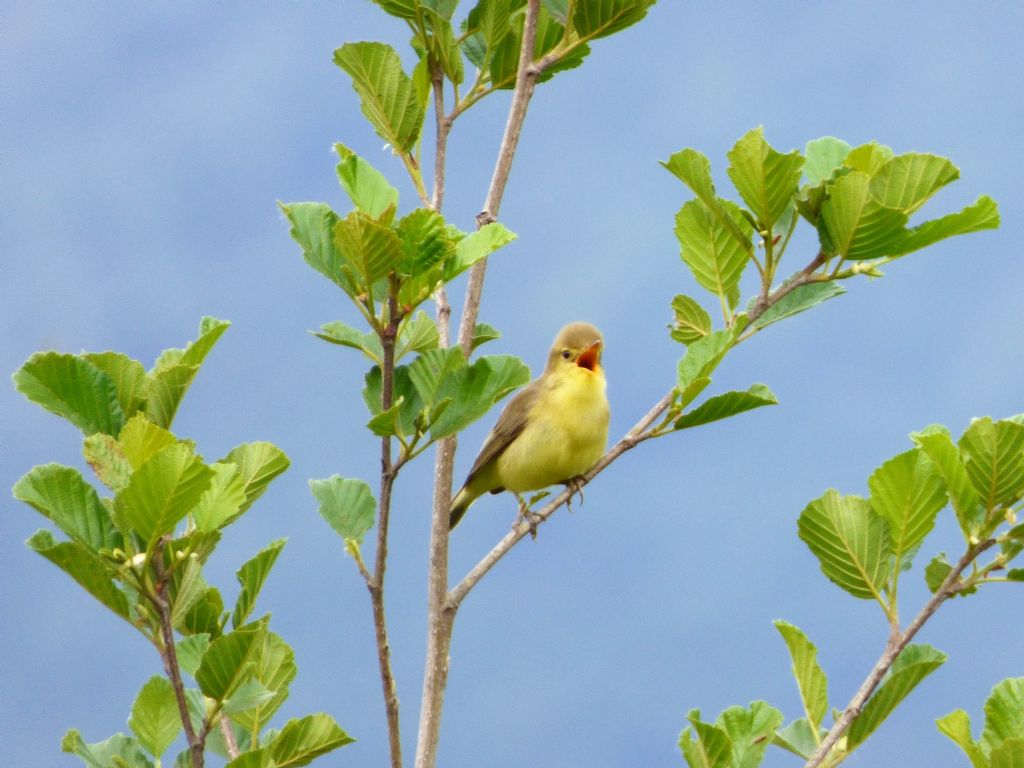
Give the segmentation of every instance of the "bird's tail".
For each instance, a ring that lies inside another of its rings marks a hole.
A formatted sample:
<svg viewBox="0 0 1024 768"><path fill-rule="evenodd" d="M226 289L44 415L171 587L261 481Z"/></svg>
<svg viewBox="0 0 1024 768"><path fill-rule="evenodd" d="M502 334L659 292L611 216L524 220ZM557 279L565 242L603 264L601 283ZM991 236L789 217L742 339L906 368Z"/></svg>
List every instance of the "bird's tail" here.
<svg viewBox="0 0 1024 768"><path fill-rule="evenodd" d="M478 496L473 494L469 491L468 487L464 486L453 499L450 507L449 530L454 529L464 516L469 507Z"/></svg>

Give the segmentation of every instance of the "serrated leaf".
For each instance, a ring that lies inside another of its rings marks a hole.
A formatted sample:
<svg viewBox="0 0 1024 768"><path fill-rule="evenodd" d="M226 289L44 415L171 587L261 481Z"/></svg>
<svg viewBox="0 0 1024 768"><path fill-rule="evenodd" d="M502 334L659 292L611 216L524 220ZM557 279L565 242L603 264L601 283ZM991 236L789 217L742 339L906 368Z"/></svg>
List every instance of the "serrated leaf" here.
<svg viewBox="0 0 1024 768"><path fill-rule="evenodd" d="M44 557L63 570L88 592L121 617L131 622L129 607L125 594L112 581L109 570L102 559L89 549L76 542L56 542L48 530L40 530L26 541L27 546Z"/></svg>
<svg viewBox="0 0 1024 768"><path fill-rule="evenodd" d="M846 290L840 285L833 281L809 283L799 286L788 293L772 305L750 323L749 327L755 330L760 330L772 324L807 310L830 299L844 294Z"/></svg>
<svg viewBox="0 0 1024 768"><path fill-rule="evenodd" d="M126 485L130 476L132 469L118 441L112 436L101 433L96 433L87 437L83 444L83 457L103 483L112 490L119 490Z"/></svg>
<svg viewBox="0 0 1024 768"><path fill-rule="evenodd" d="M1024 495L1024 425L1011 421L993 422L991 418L974 419L959 441L959 447L969 481L979 496L983 506L990 512L1001 506L1009 505Z"/></svg>
<svg viewBox="0 0 1024 768"><path fill-rule="evenodd" d="M916 448L891 458L874 471L869 479L870 501L873 510L888 521L892 552L896 562L895 574L900 569L908 569L917 548L934 526L937 514L946 504L945 487L934 465L924 452Z"/></svg>
<svg viewBox="0 0 1024 768"><path fill-rule="evenodd" d="M878 688L865 705L861 712L853 721L847 733L847 742L851 751L871 735L914 688L946 660L947 655L928 645L909 645L901 652Z"/></svg>
<svg viewBox="0 0 1024 768"><path fill-rule="evenodd" d="M173 688L167 678L158 675L150 678L143 686L133 704L128 723L139 742L150 754L159 759L175 740L182 729L182 725Z"/></svg>
<svg viewBox="0 0 1024 768"><path fill-rule="evenodd" d="M745 391L734 391L711 397L696 408L677 419L674 424L675 429L691 428L727 418L762 406L778 404L777 398L765 384L755 384Z"/></svg>
<svg viewBox="0 0 1024 768"><path fill-rule="evenodd" d="M418 100L411 79L403 72L399 56L392 47L381 43L358 42L345 44L334 52L334 62L351 76L354 89L359 96L363 113L380 136L398 151L407 152L416 144L424 118L424 112Z"/></svg>
<svg viewBox="0 0 1024 768"><path fill-rule="evenodd" d="M216 701L223 701L233 693L250 672L249 661L253 654L259 647L266 629L266 618L232 631L212 641L202 659L199 667L195 674L195 678L204 695Z"/></svg>
<svg viewBox="0 0 1024 768"><path fill-rule="evenodd" d="M332 717L324 713L319 713L288 721L266 748L270 750L277 768L293 768L306 765L318 757L354 741L337 724Z"/></svg>
<svg viewBox="0 0 1024 768"><path fill-rule="evenodd" d="M972 737L970 719L967 713L962 708L936 720L936 724L940 732L947 736L962 749L970 761L973 768L990 768L989 763L979 746Z"/></svg>
<svg viewBox="0 0 1024 768"><path fill-rule="evenodd" d="M373 0L373 2L379 6L387 13L398 18L407 19L415 19L419 0Z"/></svg>
<svg viewBox="0 0 1024 768"><path fill-rule="evenodd" d="M738 706L733 706L723 711L716 720L716 726L726 733L732 744L732 765L736 768L757 768L762 762L765 750L772 741L776 730L783 720L783 715L779 710L762 701L753 701L748 709Z"/></svg>
<svg viewBox="0 0 1024 768"><path fill-rule="evenodd" d="M881 169L894 155L893 151L890 147L873 142L858 146L850 151L844 161L844 165L853 170L872 175Z"/></svg>
<svg viewBox="0 0 1024 768"><path fill-rule="evenodd" d="M310 489L319 503L319 513L343 539L361 542L364 535L374 525L376 501L368 484L360 480L333 475L325 480L309 480Z"/></svg>
<svg viewBox="0 0 1024 768"><path fill-rule="evenodd" d="M577 0L573 16L573 27L582 40L591 40L613 34L642 20L656 0Z"/></svg>
<svg viewBox="0 0 1024 768"><path fill-rule="evenodd" d="M486 323L477 323L474 327L474 331L471 346L471 352L483 344L493 340L501 338L501 333L494 327Z"/></svg>
<svg viewBox="0 0 1024 768"><path fill-rule="evenodd" d="M805 159L796 151L785 154L777 152L765 140L762 128L756 128L744 135L727 154L730 162L727 172L747 206L764 228L771 229L789 207L797 191Z"/></svg>
<svg viewBox="0 0 1024 768"><path fill-rule="evenodd" d="M239 509L239 514L244 513L266 490L270 483L290 467L290 461L285 453L272 443L264 441L256 441L238 445L219 461L237 465L242 482L245 496L245 501Z"/></svg>
<svg viewBox="0 0 1024 768"><path fill-rule="evenodd" d="M865 173L854 171L839 178L828 187L828 197L821 205L821 222L828 236L829 253L853 260L860 260L890 255L898 246L908 216L901 211L885 207L870 195L871 177Z"/></svg>
<svg viewBox="0 0 1024 768"><path fill-rule="evenodd" d="M993 750L1006 740L1020 738L1024 731L1024 677L1005 679L994 687L984 706L985 724L980 740L983 749Z"/></svg>
<svg viewBox="0 0 1024 768"><path fill-rule="evenodd" d="M334 149L340 158L336 168L339 181L355 206L376 219L380 219L385 212L398 207L399 195L397 189L390 185L386 178L368 162L341 143L334 143Z"/></svg>
<svg viewBox="0 0 1024 768"><path fill-rule="evenodd" d="M138 414L129 419L117 437L119 446L129 464L131 470L136 470L140 467L161 449L179 442L171 432L157 425L143 414Z"/></svg>
<svg viewBox="0 0 1024 768"><path fill-rule="evenodd" d="M795 720L785 727L776 731L772 743L777 746L805 759L809 759L816 749L822 737L816 739L814 733L806 717Z"/></svg>
<svg viewBox="0 0 1024 768"><path fill-rule="evenodd" d="M108 375L113 383L121 409L127 419L143 407L146 396L146 371L141 363L121 353L108 351L101 353L86 353L81 356Z"/></svg>
<svg viewBox="0 0 1024 768"><path fill-rule="evenodd" d="M364 333L340 321L334 321L323 325L318 332L314 332L315 336L327 342L360 350L368 358L379 365L383 356L383 350L379 339L375 333Z"/></svg>
<svg viewBox="0 0 1024 768"><path fill-rule="evenodd" d="M1000 745L992 750L990 754L990 764L991 768L1024 768L1024 737L1017 737L1019 738L1008 739Z"/></svg>
<svg viewBox="0 0 1024 768"><path fill-rule="evenodd" d="M980 507L980 500L969 479L959 452L947 429L940 425L932 425L920 431L911 434L911 438L929 457L942 477L949 497L965 537L969 539L983 520L984 514Z"/></svg>
<svg viewBox="0 0 1024 768"><path fill-rule="evenodd" d="M396 362L411 353L418 353L437 348L439 344L439 336L437 328L433 320L422 311L418 311L415 315L406 320L399 332L397 341L395 358Z"/></svg>
<svg viewBox="0 0 1024 768"><path fill-rule="evenodd" d="M180 667L190 675L194 676L201 662L202 657L210 646L210 637L206 632L185 637L176 643L176 654Z"/></svg>
<svg viewBox="0 0 1024 768"><path fill-rule="evenodd" d="M672 338L684 344L690 344L709 334L712 327L710 316L697 301L686 295L678 294L673 299L672 306L675 316L675 321L672 327L671 334Z"/></svg>
<svg viewBox="0 0 1024 768"><path fill-rule="evenodd" d="M720 199L718 205L733 222L734 228L740 231L742 238L737 238L730 227L706 205L700 200L690 200L677 212L675 232L681 246L681 257L702 287L728 301L730 307L735 307L738 297L738 284L750 257L749 242L753 230L750 224L740 215L738 206L728 201Z"/></svg>
<svg viewBox="0 0 1024 768"><path fill-rule="evenodd" d="M133 529L148 543L174 530L175 525L196 505L211 483L214 472L206 466L184 444L174 444L161 449L133 473L127 486L116 495L114 503L115 519L122 530Z"/></svg>
<svg viewBox="0 0 1024 768"><path fill-rule="evenodd" d="M924 248L949 237L997 228L1000 224L1000 216L997 203L989 197L983 195L974 203L958 212L925 222L916 227L905 230L891 255L904 255Z"/></svg>
<svg viewBox="0 0 1024 768"><path fill-rule="evenodd" d="M714 332L690 344L686 353L677 366L677 389L684 391L697 380L705 378L710 379L710 376L732 346L735 340L734 334L728 329Z"/></svg>
<svg viewBox="0 0 1024 768"><path fill-rule="evenodd" d="M90 768L152 768L153 764L145 755L137 741L119 732L101 743L86 744L77 729L70 729L65 734L61 743L61 751L77 755Z"/></svg>
<svg viewBox="0 0 1024 768"><path fill-rule="evenodd" d="M396 366L393 390L393 404L386 416L381 413L381 380L382 376L380 368L375 366L367 374L363 391L363 398L372 417L369 423L377 435L381 433L411 435L416 431L416 420L423 408L423 403L410 377L410 366ZM434 354L437 350L428 350L426 354Z"/></svg>
<svg viewBox="0 0 1024 768"><path fill-rule="evenodd" d="M184 634L205 634L211 639L215 639L221 636L225 616L223 600L218 590L214 587L208 587L200 595L175 628Z"/></svg>
<svg viewBox="0 0 1024 768"><path fill-rule="evenodd" d="M930 154L918 153L904 153L890 159L872 175L869 194L884 206L904 211L908 215L917 210L942 187L959 178L959 169L946 158Z"/></svg>
<svg viewBox="0 0 1024 768"><path fill-rule="evenodd" d="M238 628L247 619L253 608L257 597L269 573L286 542L285 538L273 542L252 558L244 563L236 573L236 577L240 584L241 588L232 617L232 626Z"/></svg>
<svg viewBox="0 0 1024 768"><path fill-rule="evenodd" d="M358 211L354 211L334 225L334 246L342 258L341 269L361 291L369 291L375 283L397 267L402 256L400 239L394 230L378 222L368 215Z"/></svg>
<svg viewBox="0 0 1024 768"><path fill-rule="evenodd" d="M891 546L886 521L872 510L866 499L856 496L841 496L837 491L829 489L823 496L809 504L801 513L798 523L799 535L819 560L823 572L830 580L855 597L883 601L882 595L888 574Z"/></svg>
<svg viewBox="0 0 1024 768"><path fill-rule="evenodd" d="M300 245L306 263L340 287L350 296L354 296L357 291L351 280L341 269L343 258L334 243L334 229L339 220L337 215L327 204L301 202L287 204L279 203L280 208L291 224L289 234Z"/></svg>
<svg viewBox="0 0 1024 768"><path fill-rule="evenodd" d="M733 768L732 758L733 744L725 731L714 725L701 721L699 711L693 710L686 715L691 726L680 733L679 746L690 768ZM689 732L692 727L694 733Z"/></svg>
<svg viewBox="0 0 1024 768"><path fill-rule="evenodd" d="M77 470L56 464L49 464L34 467L15 484L13 491L14 497L30 505L53 522L72 539L90 549L111 549L123 546L123 539L116 529L106 508L101 502L94 488L85 481Z"/></svg>
<svg viewBox="0 0 1024 768"><path fill-rule="evenodd" d="M511 30L510 20L514 4L513 0L480 0L469 13L467 20L467 29L470 33L464 46L468 58L479 69L488 71L490 60L498 46Z"/></svg>
<svg viewBox="0 0 1024 768"><path fill-rule="evenodd" d="M232 716L242 712L249 711L266 703L275 697L276 692L268 689L260 682L254 678L250 678L238 686L234 693L225 701L222 710L225 715Z"/></svg>
<svg viewBox="0 0 1024 768"><path fill-rule="evenodd" d="M450 399L451 404L436 417L430 427L431 437L435 440L458 432L485 414L492 406L514 390L528 383L530 379L530 370L519 358L508 355L488 355L479 358L471 364L462 366L443 379L435 402Z"/></svg>
<svg viewBox="0 0 1024 768"><path fill-rule="evenodd" d="M212 532L226 525L238 517L239 511L246 500L244 480L235 464L218 462L208 466L213 473L209 487L202 495L191 513L197 529L203 532Z"/></svg>
<svg viewBox="0 0 1024 768"><path fill-rule="evenodd" d="M722 204L723 200L716 195L710 171L710 162L706 156L696 150L687 148L670 156L669 160L661 163L666 169L686 184L696 196L728 230L732 236L750 255L753 251L748 224L746 230L740 227L740 221L746 223L742 216L734 217ZM733 210L738 212L738 206L733 205Z"/></svg>
<svg viewBox="0 0 1024 768"><path fill-rule="evenodd" d="M82 357L50 351L35 354L12 376L16 389L32 402L68 420L87 435L100 432L116 436L124 423L125 416L119 401L117 389L112 378L91 362Z"/></svg>
<svg viewBox="0 0 1024 768"><path fill-rule="evenodd" d="M195 604L202 596L208 586L202 576L202 568L198 558L188 557L184 564L175 571L174 578L175 590L171 597L171 618L172 626L181 624L184 618Z"/></svg>
<svg viewBox="0 0 1024 768"><path fill-rule="evenodd" d="M850 145L843 140L829 136L809 141L806 145L804 154L805 160L803 170L804 176L810 185L816 185L831 178L836 169L840 167L851 150Z"/></svg>
<svg viewBox="0 0 1024 768"><path fill-rule="evenodd" d="M792 670L799 689L812 739L813 732L819 729L828 709L827 679L817 660L817 649L798 627L782 620L777 620L773 623L784 639L792 659Z"/></svg>
<svg viewBox="0 0 1024 768"><path fill-rule="evenodd" d="M287 697L289 685L297 673L293 650L281 637L272 632L266 631L260 645L249 658L254 679L259 681L266 689L276 692L273 697L244 712L237 713L233 718L236 723L248 731L257 731L262 730ZM264 743L268 743L267 734L264 734Z"/></svg>
<svg viewBox="0 0 1024 768"><path fill-rule="evenodd" d="M447 283L479 261L516 239L516 235L498 222L492 222L468 235L457 242L454 254L445 264L444 271L444 279Z"/></svg>
<svg viewBox="0 0 1024 768"><path fill-rule="evenodd" d="M164 369L149 377L147 388L147 398L145 412L146 416L159 426L169 429L183 398L199 369L199 365L175 365Z"/></svg>

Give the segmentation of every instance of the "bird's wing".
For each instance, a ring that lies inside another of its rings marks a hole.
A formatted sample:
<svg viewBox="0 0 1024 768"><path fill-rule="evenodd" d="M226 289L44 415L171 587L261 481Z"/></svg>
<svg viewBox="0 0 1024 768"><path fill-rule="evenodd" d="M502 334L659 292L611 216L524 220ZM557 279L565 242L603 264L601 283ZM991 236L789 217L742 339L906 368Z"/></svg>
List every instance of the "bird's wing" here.
<svg viewBox="0 0 1024 768"><path fill-rule="evenodd" d="M502 411L497 422L482 447L466 480L466 484L470 483L479 471L502 454L526 426L528 417L541 391L541 383L539 379L531 383L512 398Z"/></svg>

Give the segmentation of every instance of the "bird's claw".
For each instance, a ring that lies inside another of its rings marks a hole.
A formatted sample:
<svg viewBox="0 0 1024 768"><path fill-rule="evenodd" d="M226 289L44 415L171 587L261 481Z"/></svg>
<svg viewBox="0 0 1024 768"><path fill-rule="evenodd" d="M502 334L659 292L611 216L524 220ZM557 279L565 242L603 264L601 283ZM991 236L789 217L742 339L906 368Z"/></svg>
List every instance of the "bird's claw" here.
<svg viewBox="0 0 1024 768"><path fill-rule="evenodd" d="M569 491L569 496L566 500L567 509L572 513L572 500L574 495L578 495L581 506L584 500L583 489L586 483L586 478L582 475L577 475L565 481L564 484Z"/></svg>
<svg viewBox="0 0 1024 768"><path fill-rule="evenodd" d="M517 525L522 522L527 523L531 537L535 540L537 537L537 530L538 526L544 519L541 515L531 510L524 499L518 493L514 493L519 503L519 511L516 522Z"/></svg>

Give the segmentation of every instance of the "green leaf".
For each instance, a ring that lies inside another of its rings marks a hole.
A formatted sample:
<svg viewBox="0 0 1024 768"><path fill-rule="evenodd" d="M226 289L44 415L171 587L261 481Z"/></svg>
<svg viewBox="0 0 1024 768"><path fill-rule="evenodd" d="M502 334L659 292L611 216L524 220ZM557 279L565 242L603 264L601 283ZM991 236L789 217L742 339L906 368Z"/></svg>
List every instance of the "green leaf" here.
<svg viewBox="0 0 1024 768"><path fill-rule="evenodd" d="M224 737L223 722L228 724L234 737L240 755L253 754L253 741L251 733L237 725L232 718L222 714L217 723L212 727L207 735L206 748L208 752L212 752L227 761L231 759L228 745ZM229 701L233 701L241 692L242 688L250 688L251 680L241 686L239 692ZM222 709L222 713L228 708L227 701ZM267 764L272 768L272 762Z"/></svg>
<svg viewBox="0 0 1024 768"><path fill-rule="evenodd" d="M983 749L992 750L1005 741L1020 738L1024 731L1024 677L1005 679L994 687L984 706L985 718L985 725L981 736L980 743Z"/></svg>
<svg viewBox="0 0 1024 768"><path fill-rule="evenodd" d="M444 272L444 279L447 283L479 261L516 239L516 235L501 224L496 222L492 222L461 239L457 242L454 255L445 263Z"/></svg>
<svg viewBox="0 0 1024 768"><path fill-rule="evenodd" d="M942 477L949 497L965 537L969 539L976 531L983 519L984 513L980 506L980 499L972 486L960 454L947 429L940 425L932 425L920 431L911 434L911 438L929 457Z"/></svg>
<svg viewBox="0 0 1024 768"><path fill-rule="evenodd" d="M286 543L285 538L273 542L252 558L244 563L236 573L241 588L232 617L232 626L238 628L247 619L253 608L257 597L278 556Z"/></svg>
<svg viewBox="0 0 1024 768"><path fill-rule="evenodd" d="M674 154L662 165L691 189L697 197L728 230L739 245L743 247L749 254L753 254L753 247L750 238L750 226L742 216L733 216L723 205L723 200L716 195L710 171L710 163L707 157L698 151L688 148ZM730 204L734 212L740 210L734 204ZM747 226L744 230L740 227L740 220Z"/></svg>
<svg viewBox="0 0 1024 768"><path fill-rule="evenodd" d="M179 442L171 432L157 425L143 414L137 414L128 420L118 436L118 444L132 471L137 470L147 461L161 449Z"/></svg>
<svg viewBox="0 0 1024 768"><path fill-rule="evenodd" d="M854 171L839 178L828 187L828 197L821 205L821 221L827 233L830 247L827 252L847 259L860 260L885 256L893 252L901 238L907 215L901 211L885 207L870 196L871 177L865 173Z"/></svg>
<svg viewBox="0 0 1024 768"><path fill-rule="evenodd" d="M358 211L354 211L334 225L334 246L343 259L342 270L353 284L359 287L360 292L369 292L373 285L397 266L401 258L401 243L395 230L378 222L368 215Z"/></svg>
<svg viewBox="0 0 1024 768"><path fill-rule="evenodd" d="M895 575L900 569L907 570L917 549L934 525L937 514L946 504L945 486L926 452L916 448L891 458L873 472L868 481L872 509L888 521L892 552L896 562Z"/></svg>
<svg viewBox="0 0 1024 768"><path fill-rule="evenodd" d="M250 678L241 684L225 702L222 710L224 714L230 716L252 710L266 703L275 697L276 692L268 689L256 679Z"/></svg>
<svg viewBox="0 0 1024 768"><path fill-rule="evenodd" d="M991 768L1024 768L1024 737L1017 737L1019 738L1008 739L999 746L992 750L990 756L990 762Z"/></svg>
<svg viewBox="0 0 1024 768"><path fill-rule="evenodd" d="M116 491L124 487L128 482L132 469L118 441L112 436L101 433L96 433L87 437L83 444L83 456L101 481L109 488Z"/></svg>
<svg viewBox="0 0 1024 768"><path fill-rule="evenodd" d="M761 763L768 745L772 742L776 730L784 720L781 712L763 701L753 701L748 709L738 706L731 707L723 711L716 720L716 726L726 733L732 743L733 765L737 768L757 768Z"/></svg>
<svg viewBox="0 0 1024 768"><path fill-rule="evenodd" d="M244 481L236 464L218 462L208 466L213 473L209 487L200 498L198 504L192 509L192 517L198 530L204 532L212 532L226 525L239 516L239 512L246 499Z"/></svg>
<svg viewBox="0 0 1024 768"><path fill-rule="evenodd" d="M88 592L121 617L131 622L128 602L124 594L112 581L109 570L103 560L88 548L76 542L56 542L48 530L40 530L25 542L28 547L38 553L63 570Z"/></svg>
<svg viewBox="0 0 1024 768"><path fill-rule="evenodd" d="M684 344L690 344L710 334L712 326L710 316L697 301L686 295L677 294L672 301L672 308L675 314L675 321L671 329L672 338Z"/></svg>
<svg viewBox="0 0 1024 768"><path fill-rule="evenodd" d="M733 391L710 398L696 408L677 419L674 424L674 429L684 429L702 425L727 418L749 410L768 405L778 404L777 398L765 384L755 384L745 391Z"/></svg>
<svg viewBox="0 0 1024 768"><path fill-rule="evenodd" d="M675 232L681 246L681 257L693 273L699 285L728 301L730 307L735 307L738 300L738 284L750 257L749 241L753 230L749 223L740 215L738 206L726 200L719 200L719 206L733 222L733 227L729 226L706 205L698 200L690 200L677 212ZM743 237L737 238L733 233L733 229L738 229Z"/></svg>
<svg viewBox="0 0 1024 768"><path fill-rule="evenodd" d="M91 744L86 744L77 729L70 729L65 734L61 743L61 751L77 755L90 768L152 768L152 764L143 752L141 747L136 740L119 733L102 742Z"/></svg>
<svg viewBox="0 0 1024 768"><path fill-rule="evenodd" d="M397 274L406 277L418 277L424 274L435 265L453 255L455 246L449 238L445 220L436 212L427 208L418 208L401 219L395 227L401 244L401 257L397 264Z"/></svg>
<svg viewBox="0 0 1024 768"><path fill-rule="evenodd" d="M77 470L56 464L48 464L35 467L15 484L13 491L14 497L28 504L52 521L73 540L93 550L114 548L123 546L123 539L116 529L107 510L101 502L94 488L85 481Z"/></svg>
<svg viewBox="0 0 1024 768"><path fill-rule="evenodd" d="M336 168L339 181L356 207L376 219L380 219L387 211L397 208L399 199L398 191L387 181L385 177L368 162L341 143L334 143L334 149L340 158Z"/></svg>
<svg viewBox="0 0 1024 768"><path fill-rule="evenodd" d="M108 351L101 353L86 353L81 356L108 375L114 384L121 410L126 417L130 417L143 407L146 396L146 372L141 363L121 353Z"/></svg>
<svg viewBox="0 0 1024 768"><path fill-rule="evenodd" d="M226 768L277 768L276 764L273 759L270 750L266 748L261 748L241 754L236 758L227 763ZM374 0L374 2L383 5L386 0Z"/></svg>
<svg viewBox="0 0 1024 768"><path fill-rule="evenodd" d="M870 185L870 195L884 206L903 211L909 215L918 209L942 187L959 178L959 169L946 158L930 154L914 153L905 153L892 158L873 174Z"/></svg>
<svg viewBox="0 0 1024 768"><path fill-rule="evenodd" d="M259 648L266 629L266 618L234 630L214 640L203 656L195 677L204 695L216 701L224 701L233 693L250 672L250 659Z"/></svg>
<svg viewBox="0 0 1024 768"><path fill-rule="evenodd" d="M958 442L968 478L986 510L991 512L999 507L1011 504L1024 495L1024 425L1011 421L993 422L990 417L973 420Z"/></svg>
<svg viewBox="0 0 1024 768"><path fill-rule="evenodd" d="M123 531L133 529L148 543L173 530L175 526L198 502L211 483L214 472L206 466L184 444L176 444L161 449L133 473L128 485L116 495L114 503L115 517Z"/></svg>
<svg viewBox="0 0 1024 768"><path fill-rule="evenodd" d="M656 0L577 0L573 16L573 27L582 40L591 40L613 34L642 20Z"/></svg>
<svg viewBox="0 0 1024 768"><path fill-rule="evenodd" d="M827 679L817 660L817 649L798 627L782 620L777 620L773 623L784 639L792 660L792 670L800 692L809 728L813 731L819 729L828 709L827 686Z"/></svg>
<svg viewBox="0 0 1024 768"><path fill-rule="evenodd" d="M997 203L989 197L983 195L974 203L958 212L925 222L918 226L905 231L893 250L891 255L904 255L924 248L949 237L989 229L996 229L1000 224L1000 217Z"/></svg>
<svg viewBox="0 0 1024 768"><path fill-rule="evenodd" d="M175 628L184 634L204 634L214 640L221 635L225 619L223 600L218 590L214 587L207 587L200 595Z"/></svg>
<svg viewBox="0 0 1024 768"><path fill-rule="evenodd" d="M235 464L241 477L246 500L239 509L239 514L243 513L263 494L270 483L290 466L290 461L283 451L270 442L258 441L239 445L232 449L220 462Z"/></svg>
<svg viewBox="0 0 1024 768"><path fill-rule="evenodd" d="M209 316L204 316L200 321L199 334L196 340L188 343L184 350L165 350L161 357L172 352L180 352L180 358L176 359L176 364L188 366L201 366L208 354L222 335L230 326L230 322Z"/></svg>
<svg viewBox="0 0 1024 768"><path fill-rule="evenodd" d="M835 281L809 283L799 286L788 293L776 302L751 322L749 327L754 330L760 330L774 323L800 313L837 296L844 294L846 290Z"/></svg>
<svg viewBox="0 0 1024 768"><path fill-rule="evenodd" d="M878 688L868 701L861 712L853 721L847 733L848 746L851 751L866 740L921 681L945 662L947 656L930 645L908 645L899 655Z"/></svg>
<svg viewBox="0 0 1024 768"><path fill-rule="evenodd" d="M853 148L844 160L844 165L850 169L872 175L879 171L894 155L893 150L885 145L880 145L876 141Z"/></svg>
<svg viewBox="0 0 1024 768"><path fill-rule="evenodd" d="M410 366L398 366L395 371L392 406L384 416L381 411L381 369L375 366L367 373L363 395L364 401L373 417L368 425L376 433L411 435L416 431L417 420L424 405L410 377ZM428 354L432 354L437 350L431 350Z"/></svg>
<svg viewBox="0 0 1024 768"><path fill-rule="evenodd" d="M171 598L171 618L172 626L181 624L191 609L202 597L208 586L202 576L202 567L198 557L188 557L183 566L178 568L174 574L174 582L175 588Z"/></svg>
<svg viewBox="0 0 1024 768"><path fill-rule="evenodd" d="M343 539L361 543L363 536L373 526L375 518L376 501L368 484L360 480L333 475L325 480L309 480L310 489L319 502L319 513Z"/></svg>
<svg viewBox="0 0 1024 768"><path fill-rule="evenodd" d="M129 726L141 745L151 754L159 759L175 740L182 729L182 725L173 688L167 678L158 675L150 678L141 689L132 707L128 722Z"/></svg>
<svg viewBox="0 0 1024 768"><path fill-rule="evenodd" d="M93 363L81 357L51 351L34 354L13 376L16 389L32 402L68 420L87 435L100 432L116 436L125 420L114 380Z"/></svg>
<svg viewBox="0 0 1024 768"><path fill-rule="evenodd" d="M936 724L940 732L944 734L961 747L970 761L973 768L990 768L984 753L972 737L971 732L970 718L964 710L960 709L936 720Z"/></svg>
<svg viewBox="0 0 1024 768"><path fill-rule="evenodd" d="M199 365L174 365L151 375L148 382L148 398L146 402L145 414L157 425L169 429L175 416L180 403L199 369Z"/></svg>
<svg viewBox="0 0 1024 768"><path fill-rule="evenodd" d="M529 382L530 370L519 358L509 355L490 355L481 357L471 364L460 367L442 381L442 388L439 394L440 400L451 398L451 404L435 419L430 428L431 437L435 440L458 432L482 416L495 404L511 392Z"/></svg>
<svg viewBox="0 0 1024 768"><path fill-rule="evenodd" d="M735 342L735 338L731 330L722 330L713 332L689 345L686 353L679 363L677 369L677 390L684 391L693 383L704 378L710 379L710 375L715 369Z"/></svg>
<svg viewBox="0 0 1024 768"><path fill-rule="evenodd" d="M429 409L439 404L444 396L445 384L457 371L466 366L466 360L458 346L441 349L429 350L418 356L407 368L410 380L422 401ZM379 386L374 391L374 400L376 411L380 409ZM372 405L368 399L367 404Z"/></svg>
<svg viewBox="0 0 1024 768"><path fill-rule="evenodd" d="M412 81L403 71L399 57L393 48L382 43L358 42L345 44L334 52L334 62L351 76L354 89L360 98L363 113L379 135L397 151L409 152L417 141L424 118L424 111L417 99Z"/></svg>
<svg viewBox="0 0 1024 768"><path fill-rule="evenodd" d="M304 259L307 264L340 287L350 296L354 296L357 292L350 278L341 271L342 257L334 243L334 229L339 220L338 216L325 203L301 203L278 204L291 224L290 235L302 248Z"/></svg>
<svg viewBox="0 0 1024 768"><path fill-rule="evenodd" d="M716 726L701 721L699 710L691 710L687 716L694 733L690 733L690 728L686 728L680 735L679 746L690 768L733 768L732 756L733 746L731 740L724 730Z"/></svg>
<svg viewBox="0 0 1024 768"><path fill-rule="evenodd" d="M772 744L805 759L809 759L816 749L821 739L820 735L817 740L807 718L800 718L792 722L784 728L776 731Z"/></svg>
<svg viewBox="0 0 1024 768"><path fill-rule="evenodd" d="M266 631L260 645L249 658L254 679L258 681L268 690L276 692L273 697L244 712L237 713L233 718L236 723L248 731L259 731L263 729L287 697L289 685L297 673L293 651L281 637L272 632Z"/></svg>
<svg viewBox="0 0 1024 768"><path fill-rule="evenodd" d="M501 338L501 333L494 327L486 323L477 323L474 327L474 332L471 344L471 352L483 344L487 342Z"/></svg>
<svg viewBox="0 0 1024 768"><path fill-rule="evenodd" d="M464 46L469 60L480 70L489 71L490 63L495 51L511 30L510 21L513 7L520 4L511 0L480 0L469 13L467 20L467 30L470 34Z"/></svg>
<svg viewBox="0 0 1024 768"><path fill-rule="evenodd" d="M836 169L842 166L844 160L852 149L848 143L835 137L827 136L807 142L804 154L806 159L803 169L804 176L811 185L816 185L831 178Z"/></svg>
<svg viewBox="0 0 1024 768"><path fill-rule="evenodd" d="M830 489L823 496L809 504L801 513L798 523L799 535L819 560L823 573L832 581L853 596L864 599L876 599L884 605L882 594L888 574L888 565L891 554L891 546L886 521L874 512L866 500L857 496L841 496L837 491Z"/></svg>
<svg viewBox="0 0 1024 768"><path fill-rule="evenodd" d="M194 676L201 662L202 657L210 646L210 635L203 633L192 635L181 640L176 643L176 654L180 667L190 675Z"/></svg>
<svg viewBox="0 0 1024 768"><path fill-rule="evenodd" d="M337 724L332 717L324 713L318 713L301 718L289 720L267 747L271 752L277 768L293 768L306 765L318 757L354 741Z"/></svg>
<svg viewBox="0 0 1024 768"><path fill-rule="evenodd" d="M398 18L407 19L415 19L417 8L420 4L420 0L372 0L387 13Z"/></svg>
<svg viewBox="0 0 1024 768"><path fill-rule="evenodd" d="M439 344L439 336L437 328L433 320L422 311L418 311L415 315L407 319L403 324L399 332L396 348L395 361L401 360L405 355L412 353L418 353L437 348Z"/></svg>
<svg viewBox="0 0 1024 768"><path fill-rule="evenodd" d="M727 154L730 162L727 172L743 199L759 222L764 228L770 230L790 205L796 194L801 175L804 159L797 150L784 155L773 149L764 138L763 129L759 127L750 131L741 138Z"/></svg>
<svg viewBox="0 0 1024 768"><path fill-rule="evenodd" d="M319 332L314 332L315 336L327 342L360 350L367 358L380 365L383 355L383 351L379 339L375 333L364 333L340 321L334 321L321 326Z"/></svg>

